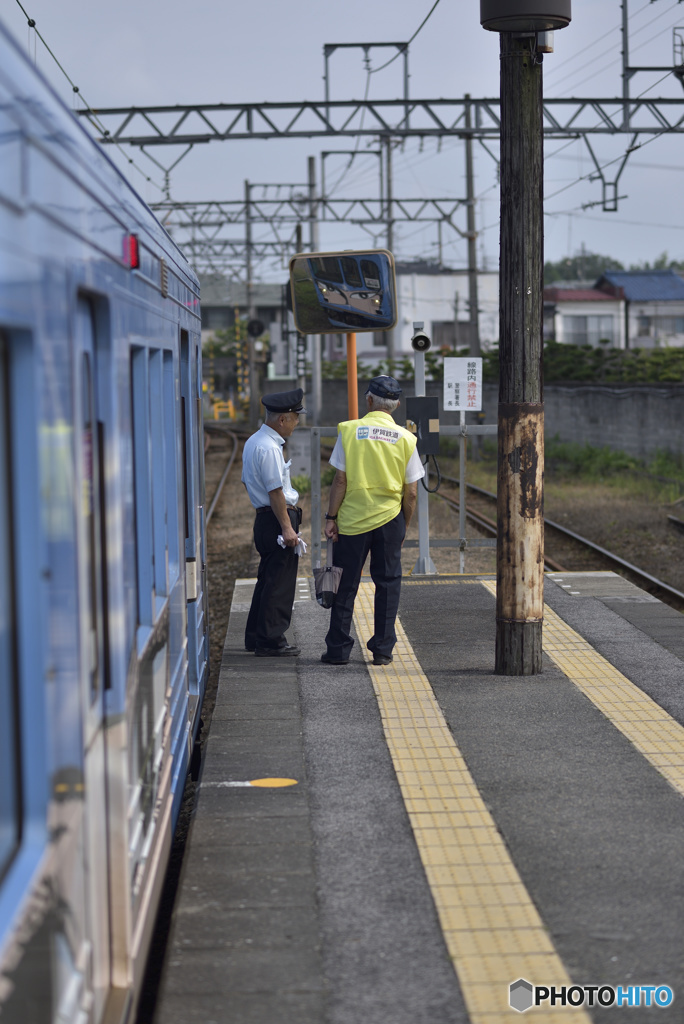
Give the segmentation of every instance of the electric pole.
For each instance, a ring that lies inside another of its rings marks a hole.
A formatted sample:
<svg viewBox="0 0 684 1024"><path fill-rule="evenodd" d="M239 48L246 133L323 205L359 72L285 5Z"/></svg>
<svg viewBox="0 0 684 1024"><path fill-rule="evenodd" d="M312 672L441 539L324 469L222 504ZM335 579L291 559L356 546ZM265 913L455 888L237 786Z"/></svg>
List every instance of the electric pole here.
<svg viewBox="0 0 684 1024"><path fill-rule="evenodd" d="M543 474L544 415L542 385L543 259L543 177L542 54L554 48L548 34L570 22L570 0L537 0L533 15L526 0L481 0L481 22L486 29L500 32L500 90L501 94L500 377L498 416L497 585L496 614L496 673L506 675L530 675L542 672L542 636L544 601Z"/></svg>

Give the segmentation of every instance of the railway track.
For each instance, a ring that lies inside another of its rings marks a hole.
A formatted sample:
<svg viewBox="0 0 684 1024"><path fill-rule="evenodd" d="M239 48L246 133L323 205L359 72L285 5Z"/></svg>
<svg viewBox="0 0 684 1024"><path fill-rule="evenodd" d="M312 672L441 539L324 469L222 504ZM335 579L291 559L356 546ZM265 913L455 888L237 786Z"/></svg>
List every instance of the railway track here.
<svg viewBox="0 0 684 1024"><path fill-rule="evenodd" d="M205 423L205 455L211 443L212 437L222 437L231 442L232 446L225 469L216 488L215 492L209 505L206 516L206 522L209 523L215 510L223 488L232 468L238 451L239 443L238 434L230 430L219 427L209 427Z"/></svg>
<svg viewBox="0 0 684 1024"><path fill-rule="evenodd" d="M545 517L545 533L548 529L568 539L586 551L591 552L596 559L598 568L618 568L624 575L643 589L679 610L684 612L684 594L635 565L577 533ZM480 512L466 505L466 515L478 528L491 535L496 535L496 523ZM474 484L466 484L467 489L495 503L497 495ZM545 553L545 564L555 572L570 571ZM453 508L458 509L458 501L437 492L438 496ZM442 475L442 481L458 486L458 478Z"/></svg>

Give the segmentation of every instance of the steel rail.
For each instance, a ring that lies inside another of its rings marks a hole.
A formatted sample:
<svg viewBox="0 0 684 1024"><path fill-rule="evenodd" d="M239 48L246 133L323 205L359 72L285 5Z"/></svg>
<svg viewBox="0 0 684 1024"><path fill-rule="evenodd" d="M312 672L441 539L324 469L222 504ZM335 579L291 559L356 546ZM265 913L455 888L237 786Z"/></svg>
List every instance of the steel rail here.
<svg viewBox="0 0 684 1024"><path fill-rule="evenodd" d="M238 449L238 438L236 434L231 431L218 431L221 435L232 438L233 442L233 448L226 467L220 480L206 515L206 524L208 525L213 515L222 491L224 485L227 479L236 457ZM207 429L205 425L205 432L210 433Z"/></svg>
<svg viewBox="0 0 684 1024"><path fill-rule="evenodd" d="M497 535L497 523L466 505L466 516L476 525L495 536ZM545 554L544 559L544 563L551 569L556 572L563 572L568 571L556 561ZM459 503L438 492L431 492L444 501L455 511L459 511L460 507ZM442 479L451 479L443 477Z"/></svg>
<svg viewBox="0 0 684 1024"><path fill-rule="evenodd" d="M620 567L627 570L643 580L665 592L679 601L684 603L684 594L619 556L571 530L545 517L544 523L564 535L589 548ZM466 487L496 501L496 494L476 485L466 484ZM458 483L457 478L442 476L442 479L451 482ZM569 571L559 567L556 571Z"/></svg>

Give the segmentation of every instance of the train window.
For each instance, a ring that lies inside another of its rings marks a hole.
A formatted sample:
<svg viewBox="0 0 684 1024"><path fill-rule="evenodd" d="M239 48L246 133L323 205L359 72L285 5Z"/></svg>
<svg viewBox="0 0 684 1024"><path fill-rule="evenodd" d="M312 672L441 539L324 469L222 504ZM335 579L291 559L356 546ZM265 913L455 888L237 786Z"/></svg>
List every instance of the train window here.
<svg viewBox="0 0 684 1024"><path fill-rule="evenodd" d="M11 497L12 493L10 467L9 438L9 384L6 346L0 334L0 554L3 570L0 574L0 770L3 783L0 787L0 874L4 872L16 849L20 838L20 811L18 749L16 642L13 610L14 604L13 582L14 578Z"/></svg>
<svg viewBox="0 0 684 1024"><path fill-rule="evenodd" d="M163 354L163 384L165 445L167 516L169 575L169 586L175 581L179 572L179 529L177 475L177 440L176 395L173 354L165 350Z"/></svg>
<svg viewBox="0 0 684 1024"><path fill-rule="evenodd" d="M147 352L144 348L131 347L131 370L135 512L136 555L138 602L138 622L142 625L151 625L153 621L153 566L151 490L150 469L149 395Z"/></svg>
<svg viewBox="0 0 684 1024"><path fill-rule="evenodd" d="M162 352L158 350L149 350L149 384L151 459L153 545L154 577L155 592L157 596L166 596L168 592L166 527L166 511L164 441L164 423L162 361Z"/></svg>
<svg viewBox="0 0 684 1024"><path fill-rule="evenodd" d="M361 259L361 267L365 280L366 286L370 289L380 290L381 286L380 273L379 267L373 261Z"/></svg>
<svg viewBox="0 0 684 1024"><path fill-rule="evenodd" d="M83 515L87 534L85 555L89 597L90 662L91 702L98 696L98 651L97 638L98 632L96 524L94 502L95 475L94 470L95 457L94 446L95 442L93 416L93 390L90 355L84 352L82 374L83 446L82 457L83 463L82 492Z"/></svg>
<svg viewBox="0 0 684 1024"><path fill-rule="evenodd" d="M189 410L188 404L190 399L190 371L189 338L188 333L182 329L181 334L180 358L181 362L180 371L181 397L181 420L182 474L184 509L184 535L187 543L190 536L190 502L188 452L188 442L190 433ZM188 550L184 554L189 555Z"/></svg>
<svg viewBox="0 0 684 1024"><path fill-rule="evenodd" d="M315 276L334 283L343 284L344 280L342 273L340 269L337 257L318 257L311 260L311 265Z"/></svg>
<svg viewBox="0 0 684 1024"><path fill-rule="evenodd" d="M360 288L364 286L356 259L349 257L342 257L340 261L348 285L353 288Z"/></svg>

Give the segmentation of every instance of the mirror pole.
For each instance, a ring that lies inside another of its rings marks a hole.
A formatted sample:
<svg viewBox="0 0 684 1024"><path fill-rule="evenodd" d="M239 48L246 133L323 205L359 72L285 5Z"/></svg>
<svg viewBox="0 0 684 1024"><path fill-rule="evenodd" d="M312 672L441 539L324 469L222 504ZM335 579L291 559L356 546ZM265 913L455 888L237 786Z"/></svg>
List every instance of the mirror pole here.
<svg viewBox="0 0 684 1024"><path fill-rule="evenodd" d="M357 370L356 339L356 333L351 332L347 334L347 373L348 395L348 415L349 419L358 419L358 393Z"/></svg>

